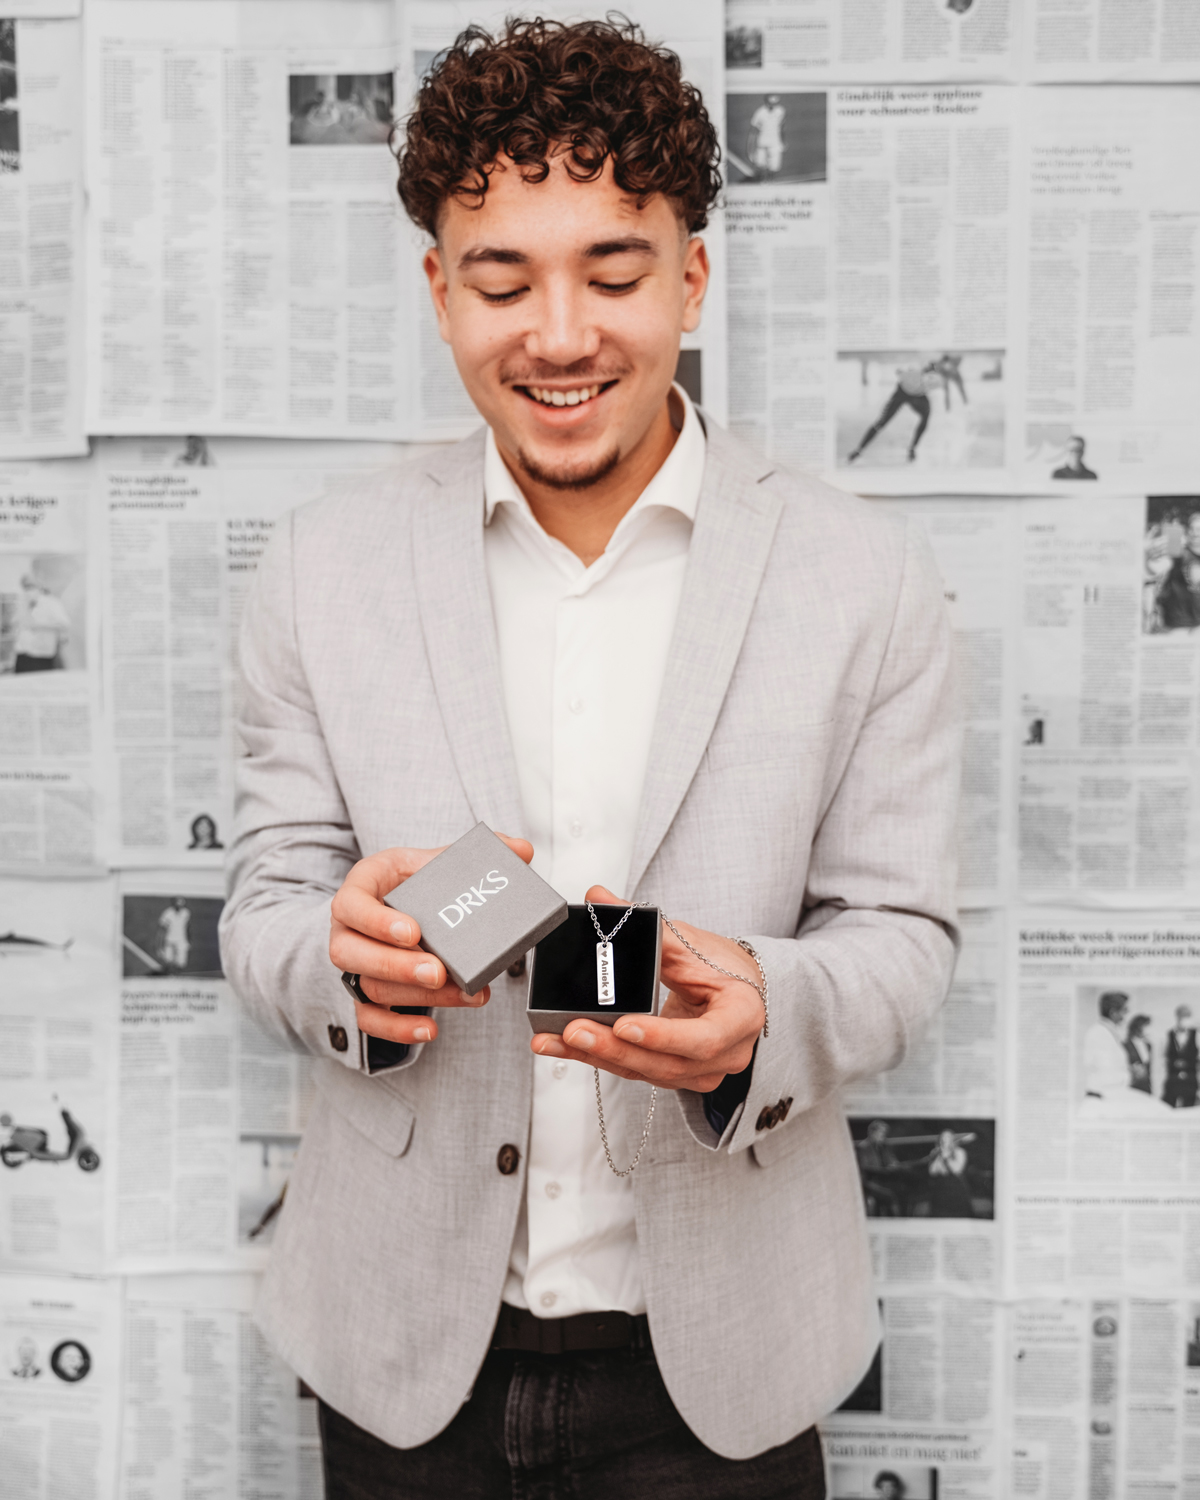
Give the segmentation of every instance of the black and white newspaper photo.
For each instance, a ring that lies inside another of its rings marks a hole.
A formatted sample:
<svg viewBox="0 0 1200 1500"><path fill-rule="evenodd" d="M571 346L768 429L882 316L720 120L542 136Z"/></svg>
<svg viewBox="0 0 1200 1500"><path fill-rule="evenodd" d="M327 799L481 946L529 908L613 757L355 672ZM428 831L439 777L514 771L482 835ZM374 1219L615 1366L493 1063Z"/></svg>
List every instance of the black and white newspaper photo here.
<svg viewBox="0 0 1200 1500"><path fill-rule="evenodd" d="M0 873L62 873L99 865L101 828L100 699L98 677L101 611L98 536L83 468L67 463L0 463Z"/></svg>
<svg viewBox="0 0 1200 1500"><path fill-rule="evenodd" d="M1013 1091L1008 1126L1012 1202L1007 1214L1010 1284L1020 1293L1066 1295L1073 1287L1108 1293L1123 1288L1182 1294L1200 1274L1200 1064L1196 1029L1200 1006L1200 919L1193 913L1103 914L1048 908L1021 912L1013 947L1018 999L1008 1014Z"/></svg>
<svg viewBox="0 0 1200 1500"><path fill-rule="evenodd" d="M66 15L64 8L5 5L0 12L0 223L3 227L0 273L0 461L86 454L84 421L84 343L82 27L76 20L21 19L34 16Z"/></svg>
<svg viewBox="0 0 1200 1500"><path fill-rule="evenodd" d="M5 1416L0 1428L0 1472L6 1491L25 1500L62 1500L68 1496L87 1496L89 1500L117 1500L119 1431L122 1407L121 1282L17 1274L0 1277L0 1384Z"/></svg>
<svg viewBox="0 0 1200 1500"><path fill-rule="evenodd" d="M124 976L120 983L120 1087L116 1103L118 1156L115 1194L111 1197L111 1238L117 1268L135 1271L256 1269L271 1242L311 1100L310 1059L289 1050L283 1038L267 1035L238 1007L221 970L216 931L223 903L218 873L147 871L121 878L120 913Z"/></svg>
<svg viewBox="0 0 1200 1500"><path fill-rule="evenodd" d="M107 1269L106 1218L115 1179L111 1127L116 1088L117 983L112 968L115 884L111 879L43 882L0 878L0 1271L44 1270L95 1274Z"/></svg>
<svg viewBox="0 0 1200 1500"><path fill-rule="evenodd" d="M316 1399L270 1348L251 1320L258 1278L243 1274L167 1275L126 1280L124 1342L136 1355L124 1367L120 1500L194 1496L260 1496L275 1500L319 1500L323 1493Z"/></svg>
<svg viewBox="0 0 1200 1500"><path fill-rule="evenodd" d="M901 6L861 4L846 0L726 0L726 67L731 83L759 78L769 85L788 87L807 80L838 81L933 82L943 80L1013 80L1020 66L1019 42L1024 6L1020 0L913 0Z"/></svg>
<svg viewBox="0 0 1200 1500"><path fill-rule="evenodd" d="M1191 619L1200 619L1200 564L1195 563L1200 523L1191 523L1193 501L1185 496L1111 498L1079 497L1069 501L1024 502L1020 507L1023 601L1019 649L1019 881L1025 899L1156 910L1193 901L1200 891L1200 771L1197 707L1200 641Z"/></svg>

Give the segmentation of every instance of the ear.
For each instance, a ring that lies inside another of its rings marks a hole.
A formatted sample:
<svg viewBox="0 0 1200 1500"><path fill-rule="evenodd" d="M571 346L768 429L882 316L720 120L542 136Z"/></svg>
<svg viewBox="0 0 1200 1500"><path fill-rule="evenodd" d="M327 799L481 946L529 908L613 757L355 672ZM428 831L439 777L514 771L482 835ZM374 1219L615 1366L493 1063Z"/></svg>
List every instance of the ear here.
<svg viewBox="0 0 1200 1500"><path fill-rule="evenodd" d="M698 237L691 237L685 246L683 269L684 297L682 328L683 332L692 332L700 325L702 306L710 275L710 266L704 241Z"/></svg>
<svg viewBox="0 0 1200 1500"><path fill-rule="evenodd" d="M441 338L447 345L451 342L449 321L447 309L449 287L443 264L440 248L436 245L428 249L423 259L423 268L428 279L432 302L437 319Z"/></svg>

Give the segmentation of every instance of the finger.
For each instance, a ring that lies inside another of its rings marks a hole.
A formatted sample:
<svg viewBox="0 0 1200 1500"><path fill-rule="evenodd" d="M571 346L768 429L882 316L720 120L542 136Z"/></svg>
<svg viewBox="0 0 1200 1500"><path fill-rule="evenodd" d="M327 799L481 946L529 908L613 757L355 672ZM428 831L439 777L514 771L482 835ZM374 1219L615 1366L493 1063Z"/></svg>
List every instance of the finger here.
<svg viewBox="0 0 1200 1500"><path fill-rule="evenodd" d="M616 1038L641 1050L666 1055L714 1068L721 1066L723 1071L739 1071L749 1063L754 1041L762 1030L762 1003L754 996L754 1005L734 1003L712 1009L703 1015L676 1019L649 1016L623 1017L614 1024Z"/></svg>
<svg viewBox="0 0 1200 1500"><path fill-rule="evenodd" d="M420 928L414 918L387 905L384 898L444 850L444 846L432 849L390 848L360 860L351 868L333 901L333 917L343 924L379 941L413 947L420 941ZM533 857L533 846L526 840L498 835L506 845L527 864Z"/></svg>
<svg viewBox="0 0 1200 1500"><path fill-rule="evenodd" d="M586 893L585 900L594 903L626 906L631 904L629 899L616 895L600 884L590 888Z"/></svg>
<svg viewBox="0 0 1200 1500"><path fill-rule="evenodd" d="M439 990L431 991L415 986L391 983L360 974L360 986L375 1004L386 1007L398 1005L444 1008L480 1008L490 1000L490 988L486 987L473 996L467 994L454 985L448 984Z"/></svg>
<svg viewBox="0 0 1200 1500"><path fill-rule="evenodd" d="M412 1044L432 1041L438 1036L438 1024L431 1017L398 1015L377 1005L363 1003L355 1000L357 1028L364 1033L382 1040Z"/></svg>
<svg viewBox="0 0 1200 1500"><path fill-rule="evenodd" d="M561 1041L571 1056L589 1061L597 1065L601 1062L646 1077L654 1076L655 1080L671 1081L696 1072L697 1068L691 1060L661 1052L652 1052L622 1040L614 1035L612 1028L601 1024L573 1021L564 1030Z"/></svg>
<svg viewBox="0 0 1200 1500"><path fill-rule="evenodd" d="M725 1071L714 1071L690 1067L683 1070L667 1072L660 1066L662 1058L648 1054L644 1068L640 1071L617 1063L604 1057L571 1049L556 1034L539 1034L533 1038L533 1050L540 1055L585 1063L617 1076L633 1081L653 1084L658 1087L674 1090L684 1089L704 1093L713 1091L726 1075Z"/></svg>
<svg viewBox="0 0 1200 1500"><path fill-rule="evenodd" d="M365 936L335 920L331 927L329 950L331 961L340 970L359 974L397 984L413 984L432 991L447 985L447 976L443 965L436 957L418 948L396 947Z"/></svg>

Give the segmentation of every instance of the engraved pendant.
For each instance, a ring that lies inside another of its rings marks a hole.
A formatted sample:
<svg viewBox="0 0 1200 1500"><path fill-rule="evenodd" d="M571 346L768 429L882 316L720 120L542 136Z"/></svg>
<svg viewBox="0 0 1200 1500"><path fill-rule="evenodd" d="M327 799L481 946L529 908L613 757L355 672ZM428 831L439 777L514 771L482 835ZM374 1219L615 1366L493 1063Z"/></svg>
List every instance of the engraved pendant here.
<svg viewBox="0 0 1200 1500"><path fill-rule="evenodd" d="M603 1006L615 1005L615 977L612 944L608 941L601 941L596 946L597 985L598 1003Z"/></svg>

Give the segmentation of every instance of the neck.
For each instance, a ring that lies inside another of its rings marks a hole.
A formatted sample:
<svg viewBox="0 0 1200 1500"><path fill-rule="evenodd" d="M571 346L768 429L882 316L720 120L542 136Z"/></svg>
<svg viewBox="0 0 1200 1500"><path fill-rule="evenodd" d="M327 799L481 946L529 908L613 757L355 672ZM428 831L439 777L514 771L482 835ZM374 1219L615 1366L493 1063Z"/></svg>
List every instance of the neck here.
<svg viewBox="0 0 1200 1500"><path fill-rule="evenodd" d="M537 522L547 534L562 542L588 567L602 555L621 519L628 513L670 454L679 435L671 418L669 395L641 440L602 481L581 490L562 490L535 481L522 469L516 457L497 441L500 454L526 499Z"/></svg>

